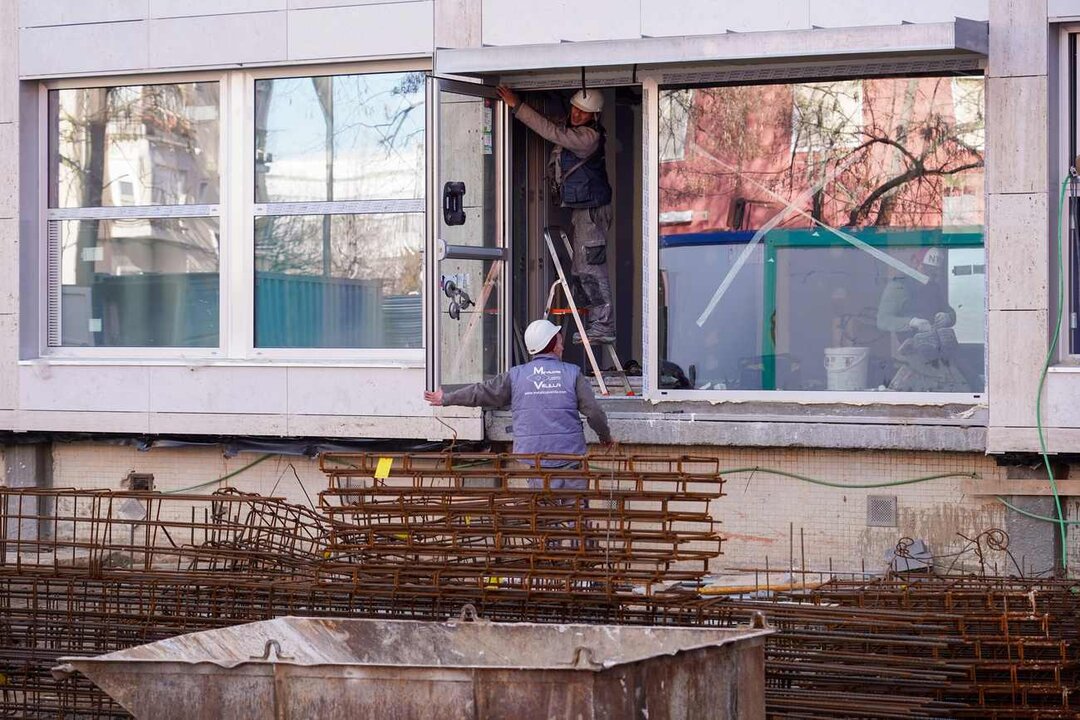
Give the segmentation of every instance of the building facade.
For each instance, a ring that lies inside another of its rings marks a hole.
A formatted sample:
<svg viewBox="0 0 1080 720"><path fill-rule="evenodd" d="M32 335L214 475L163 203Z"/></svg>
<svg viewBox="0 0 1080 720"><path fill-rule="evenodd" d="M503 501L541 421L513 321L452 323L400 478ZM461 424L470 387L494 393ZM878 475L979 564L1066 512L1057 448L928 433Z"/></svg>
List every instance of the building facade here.
<svg viewBox="0 0 1080 720"><path fill-rule="evenodd" d="M581 84L605 96L606 160L615 193L609 251L620 355L642 368L629 398L615 384L605 402L615 434L629 451L719 454L730 469L728 495L716 510L729 537L723 567L793 559L797 538L806 567L879 567L900 536L922 538L944 556L992 526L1011 532L1016 566L1037 573L1080 551L1044 518L1057 512L1040 452L1044 443L1067 518L1077 517L1080 485L1065 474L1080 445L1079 243L1067 179L1077 153L1076 33L1080 33L1080 1L958 0L895 7L830 0L743 4L702 0L565 2L561 0L0 0L0 424L9 484L117 487L130 470L154 473L159 489L185 488L230 474L237 487L296 497L320 480L312 462L277 453L325 441L506 441L512 435L507 412L425 406L424 388L481 380L519 360L519 329L543 310L554 275L543 231L570 221L548 192L547 145L516 123L491 90L508 83L537 107L557 114ZM258 455L223 456L229 442L274 458L246 468Z"/></svg>

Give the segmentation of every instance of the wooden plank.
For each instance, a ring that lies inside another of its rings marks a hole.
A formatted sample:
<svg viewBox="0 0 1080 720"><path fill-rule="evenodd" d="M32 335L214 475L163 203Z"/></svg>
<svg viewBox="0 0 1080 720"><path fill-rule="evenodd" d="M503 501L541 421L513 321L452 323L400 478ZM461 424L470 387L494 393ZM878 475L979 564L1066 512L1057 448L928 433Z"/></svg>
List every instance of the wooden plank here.
<svg viewBox="0 0 1080 720"><path fill-rule="evenodd" d="M1048 496L1053 493L1048 479L970 479L962 481L961 490L966 495L984 496L989 495L1000 495L1004 496L1013 495ZM1057 480L1059 493L1064 496L1080 496L1080 479Z"/></svg>

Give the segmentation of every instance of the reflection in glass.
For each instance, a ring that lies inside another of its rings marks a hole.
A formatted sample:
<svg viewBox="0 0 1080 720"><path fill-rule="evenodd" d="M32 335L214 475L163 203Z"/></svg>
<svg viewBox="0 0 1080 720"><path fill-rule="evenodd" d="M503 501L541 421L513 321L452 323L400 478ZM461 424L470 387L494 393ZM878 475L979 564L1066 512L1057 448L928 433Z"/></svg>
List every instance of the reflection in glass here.
<svg viewBox="0 0 1080 720"><path fill-rule="evenodd" d="M218 148L219 144L219 85L213 82L54 90L49 93L50 129L50 208L208 204L219 202Z"/></svg>
<svg viewBox="0 0 1080 720"><path fill-rule="evenodd" d="M438 310L440 314L440 358L441 384L445 387L456 387L492 377L502 371L504 346L501 320L503 272L505 265L501 261L446 259L440 263Z"/></svg>
<svg viewBox="0 0 1080 720"><path fill-rule="evenodd" d="M270 79L256 81L256 202L340 201L382 199L422 199L425 182L424 125L424 73L403 73Z"/></svg>
<svg viewBox="0 0 1080 720"><path fill-rule="evenodd" d="M271 216L255 219L255 342L258 347L295 348L412 348L421 346L421 301L420 290L424 228L424 214Z"/></svg>
<svg viewBox="0 0 1080 720"><path fill-rule="evenodd" d="M852 391L981 392L984 386L983 103L982 78L921 77L832 81L828 82L664 90L660 120L670 152L660 167L661 360L661 387L742 390L774 389Z"/></svg>
<svg viewBox="0 0 1080 720"><path fill-rule="evenodd" d="M490 99L443 91L439 98L439 130L438 147L447 150L439 153L438 175L440 179L437 191L443 193L446 182L461 182L466 189L461 204L466 217L463 225L450 225L440 222L439 238L449 244L485 247L495 247L499 240L495 224L496 184L495 151L499 141L494 119L494 102Z"/></svg>
<svg viewBox="0 0 1080 720"><path fill-rule="evenodd" d="M61 342L64 347L218 347L219 269L218 222L216 218L164 218L124 220L84 220L59 222L61 269Z"/></svg>

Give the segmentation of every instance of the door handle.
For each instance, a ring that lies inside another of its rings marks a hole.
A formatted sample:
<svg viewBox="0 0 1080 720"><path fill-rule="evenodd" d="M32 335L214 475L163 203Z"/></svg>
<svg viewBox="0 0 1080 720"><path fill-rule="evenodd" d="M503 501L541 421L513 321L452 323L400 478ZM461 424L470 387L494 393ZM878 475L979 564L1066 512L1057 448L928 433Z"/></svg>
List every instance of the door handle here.
<svg viewBox="0 0 1080 720"><path fill-rule="evenodd" d="M463 197L466 191L465 182L445 182L443 189L443 215L445 224L449 226L463 225L466 220L466 215L463 209Z"/></svg>

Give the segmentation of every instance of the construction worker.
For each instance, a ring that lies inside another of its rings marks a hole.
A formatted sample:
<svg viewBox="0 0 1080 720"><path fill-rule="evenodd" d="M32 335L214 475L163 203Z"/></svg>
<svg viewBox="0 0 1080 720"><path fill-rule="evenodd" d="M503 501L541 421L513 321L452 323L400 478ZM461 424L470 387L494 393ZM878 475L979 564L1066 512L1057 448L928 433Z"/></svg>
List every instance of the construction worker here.
<svg viewBox="0 0 1080 720"><path fill-rule="evenodd" d="M924 284L906 275L892 278L886 287L879 303L877 322L879 329L895 333L896 341L894 356L899 368L889 384L889 390L915 392L969 392L969 385L956 364L958 342L953 327L956 322L956 311L949 305L944 277L946 253L942 247L933 246L919 250L914 259L917 269L930 279Z"/></svg>
<svg viewBox="0 0 1080 720"><path fill-rule="evenodd" d="M498 86L497 91L519 120L540 136L556 145L551 157L555 184L559 191L561 206L572 210L573 241L574 253L571 271L581 285L589 311L586 332L591 342L614 342L614 323L610 283L607 266L607 234L612 222L612 190L607 174L605 158L605 132L598 119L603 107L603 95L597 90L581 89L570 99L570 114L565 124L555 123L524 103L516 93L504 86ZM574 341L581 340L575 332Z"/></svg>
<svg viewBox="0 0 1080 720"><path fill-rule="evenodd" d="M448 392L441 389L424 393L425 401L434 406L458 406L498 408L510 405L512 412L513 452L526 454L541 453L585 455L586 445L580 414L584 415L602 443L610 448L614 445L605 413L598 404L591 386L577 366L562 362L564 343L560 328L546 319L531 322L523 335L531 360L489 380ZM586 480L552 479L551 488L585 489ZM543 460L542 467L571 467L576 465L575 461ZM530 480L530 487L542 488L543 480Z"/></svg>

